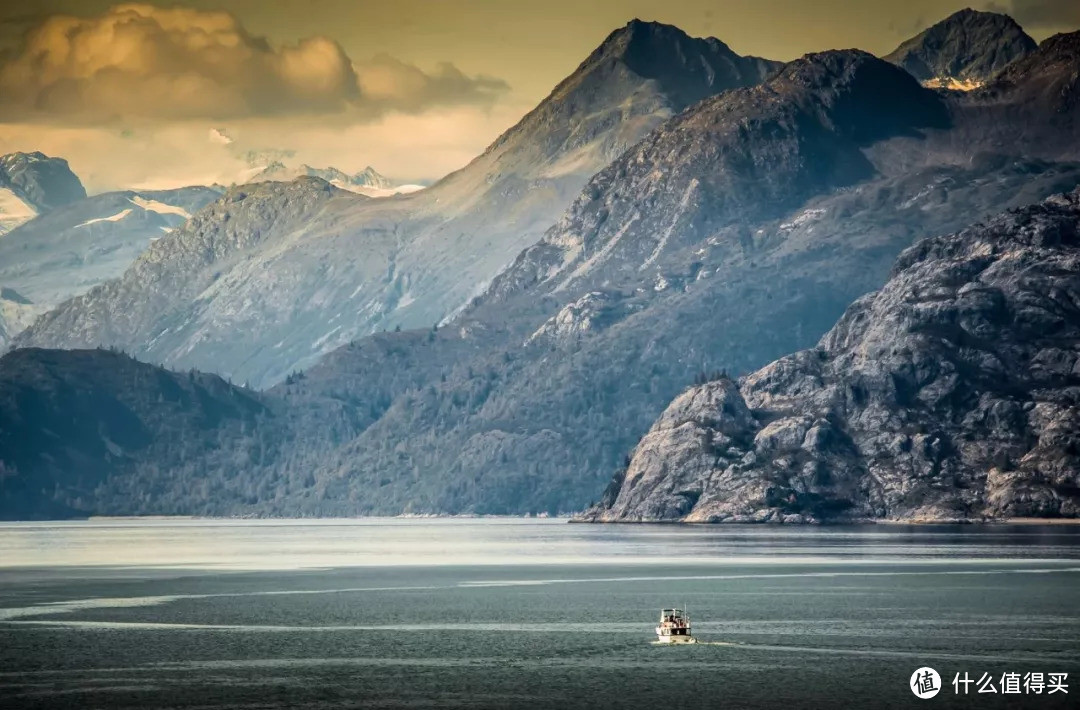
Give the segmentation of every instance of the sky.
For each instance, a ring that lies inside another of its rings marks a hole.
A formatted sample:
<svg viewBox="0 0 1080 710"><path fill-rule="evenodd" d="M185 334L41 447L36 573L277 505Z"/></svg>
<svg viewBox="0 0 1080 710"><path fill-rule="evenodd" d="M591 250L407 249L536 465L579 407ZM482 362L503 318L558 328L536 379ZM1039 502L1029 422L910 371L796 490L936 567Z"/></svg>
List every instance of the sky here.
<svg viewBox="0 0 1080 710"><path fill-rule="evenodd" d="M0 153L32 149L67 158L91 192L130 187L155 188L238 181L271 159L358 171L368 165L401 182L428 182L462 166L536 104L613 30L635 17L677 25L693 36L717 36L738 53L787 60L821 49L858 47L882 55L929 25L966 6L1010 13L1037 39L1080 27L1080 3L1076 0L906 0L897 3L868 0L552 0L230 0L124 4L86 0L37 0L0 5Z"/></svg>

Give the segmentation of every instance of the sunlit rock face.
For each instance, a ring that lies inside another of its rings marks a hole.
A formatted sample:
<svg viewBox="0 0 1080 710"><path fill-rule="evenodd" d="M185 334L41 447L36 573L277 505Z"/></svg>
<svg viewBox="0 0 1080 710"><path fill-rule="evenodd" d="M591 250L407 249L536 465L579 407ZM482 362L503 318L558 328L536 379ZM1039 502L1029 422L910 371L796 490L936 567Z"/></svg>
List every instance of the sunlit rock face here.
<svg viewBox="0 0 1080 710"><path fill-rule="evenodd" d="M805 522L862 519L937 520L1025 517L1075 517L1080 514L1080 189L1000 216L953 235L926 239L901 254L884 288L855 302L815 348L787 356L735 382L724 378L689 390L673 402L637 447L627 469L614 480L604 500L586 516L592 520L648 520Z"/></svg>

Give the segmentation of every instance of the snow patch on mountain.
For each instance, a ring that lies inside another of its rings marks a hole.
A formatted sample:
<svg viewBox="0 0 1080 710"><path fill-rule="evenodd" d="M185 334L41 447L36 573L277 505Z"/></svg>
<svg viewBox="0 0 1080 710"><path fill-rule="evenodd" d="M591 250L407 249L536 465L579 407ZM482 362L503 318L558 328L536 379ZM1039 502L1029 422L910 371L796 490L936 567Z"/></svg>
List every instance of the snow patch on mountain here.
<svg viewBox="0 0 1080 710"><path fill-rule="evenodd" d="M96 218L88 220L76 225L76 227L85 227L94 224L104 222L117 222L125 218L133 212L132 208L128 208L109 216Z"/></svg>
<svg viewBox="0 0 1080 710"><path fill-rule="evenodd" d="M171 214L180 216L186 219L191 219L191 214L181 206L171 205L155 200L146 198L139 195L136 195L130 199L131 203L145 210L152 211L161 214Z"/></svg>
<svg viewBox="0 0 1080 710"><path fill-rule="evenodd" d="M30 204L21 198L12 189L0 187L0 236L35 217L38 211Z"/></svg>

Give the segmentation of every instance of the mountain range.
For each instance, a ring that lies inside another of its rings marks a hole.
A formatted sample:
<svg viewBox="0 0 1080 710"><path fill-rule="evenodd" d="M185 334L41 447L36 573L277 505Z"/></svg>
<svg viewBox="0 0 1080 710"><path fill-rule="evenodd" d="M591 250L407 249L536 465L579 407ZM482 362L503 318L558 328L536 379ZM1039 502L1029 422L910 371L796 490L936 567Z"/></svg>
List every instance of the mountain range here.
<svg viewBox="0 0 1080 710"><path fill-rule="evenodd" d="M317 168L304 164L292 168L279 161L274 161L249 178L248 182L279 181L290 181L302 176L318 177L337 187L371 197L380 197L413 192L423 189L423 185L409 184L398 185L369 166L357 173L351 175L332 167L326 168Z"/></svg>
<svg viewBox="0 0 1080 710"><path fill-rule="evenodd" d="M736 381L725 376L693 388L677 397L636 447L627 468L616 477L600 504L585 515L588 520L680 520L702 522L806 522L881 519L941 521L1024 517L1053 518L1080 516L1080 233L1080 193L1080 189L994 218L953 235L925 239L902 253L883 289L856 300L816 347L784 357Z"/></svg>
<svg viewBox="0 0 1080 710"><path fill-rule="evenodd" d="M183 252L182 239L167 253L154 253L178 281L205 282L210 275L221 286L180 299L156 292L160 282L138 280L144 270L137 264L117 282L64 305L27 332L21 344L57 347L116 346L147 360L172 366L208 368L261 387L278 382L291 371L312 365L319 356L349 341L384 329L428 327L454 315L526 246L533 244L572 201L590 177L658 125L696 101L731 88L759 83L780 64L737 55L716 39L693 39L672 26L634 21L612 34L534 109L467 166L421 192L373 201L345 194L299 222L291 218L266 225L257 242L226 263L206 263ZM232 201L230 216L208 240L232 242L231 224L250 219L243 202ZM313 182L302 182L315 201L323 188ZM181 273L182 265L199 264L200 273ZM235 332L250 333L249 342L236 343Z"/></svg>
<svg viewBox="0 0 1080 710"><path fill-rule="evenodd" d="M812 347L849 309L893 325L887 304L903 298L916 276L899 280L916 239L959 231L975 253L997 239L1008 259L1048 259L1044 285L1068 279L1069 239L1060 238L1063 257L1022 246L1034 229L1052 252L1049 234L1069 229L1075 195L997 218L990 237L964 228L1008 208L1019 209L1079 185L1080 33L1055 36L1000 67L969 58L1007 53L1014 33L968 31L986 19L961 13L926 31L943 66L981 65L981 85L963 93L927 87L902 64L855 50L817 52L784 65L738 56L717 40L694 40L672 27L635 21L612 34L553 94L465 169L416 194L372 200L311 176L233 188L148 249L123 275L64 303L28 328L0 364L0 509L4 515L143 513L294 515L568 512L585 508L631 450L635 457L590 516L596 519L791 519L1075 515L1067 478L1018 463L1021 445L996 438L990 452L1010 481L1002 506L974 493L957 496L935 483L919 501L855 495L868 467L855 406L896 406L871 392L844 410L822 394L776 414L783 420L824 419L855 444L814 450L822 466L845 465L836 482L799 479L806 457L769 463L780 483L762 499L760 485L729 489L742 507L729 510L705 483L727 467L695 464L701 509L691 486L672 474L681 453L666 450L664 409L695 379L705 382L697 427L708 428L708 407L742 398L739 425L757 438L773 421L749 389L713 372L754 372L783 356ZM895 411L879 421L939 425L953 442L969 432L963 418L983 392L980 379L924 416ZM1050 346L1010 322L993 322L989 337L1016 344L1017 379ZM862 364L838 344L820 351L839 392ZM954 485L975 491L986 454L940 452L953 457ZM1003 272L993 287L1024 300L1023 271ZM639 498L622 488L640 469L657 493ZM47 350L110 345L173 369L162 369L109 350ZM903 328L866 326L902 350ZM881 308L857 311L890 276ZM941 258L927 256L918 279L943 268ZM947 343L927 349L929 359L955 357ZM912 486L909 474L893 468L889 485ZM1022 439L1043 435L1042 423L1028 423ZM1042 400L1016 391L1018 407ZM1068 445L1053 454L1071 466Z"/></svg>

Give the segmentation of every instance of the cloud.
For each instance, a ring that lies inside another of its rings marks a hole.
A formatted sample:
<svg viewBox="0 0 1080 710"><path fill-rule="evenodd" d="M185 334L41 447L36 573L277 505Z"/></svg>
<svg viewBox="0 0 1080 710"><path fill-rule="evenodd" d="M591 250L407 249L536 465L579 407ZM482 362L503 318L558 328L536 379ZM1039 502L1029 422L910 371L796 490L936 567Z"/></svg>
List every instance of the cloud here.
<svg viewBox="0 0 1080 710"><path fill-rule="evenodd" d="M358 82L365 99L374 104L415 112L431 105L478 104L489 104L500 94L508 90L508 86L503 80L486 76L468 77L450 62L442 62L433 73L425 73L416 67L385 54L380 54L371 60L356 66Z"/></svg>
<svg viewBox="0 0 1080 710"><path fill-rule="evenodd" d="M1071 30L1080 28L1080 0L1007 0L1003 3L991 2L987 4L987 9L1008 14L1023 26L1034 29L1041 28L1047 29Z"/></svg>
<svg viewBox="0 0 1080 710"><path fill-rule="evenodd" d="M228 12L197 10L180 6L165 8L142 4L124 4L93 17L49 16L28 30L19 49L5 58L0 66L0 120L41 119L64 123L104 123L141 118L182 120L199 118L215 120L305 114L343 114L370 120L389 111L422 111L434 106L489 104L509 87L499 79L467 76L448 63L431 73L384 55L364 63L354 63L337 42L324 36L309 37L288 45L272 46L265 38L252 35Z"/></svg>

